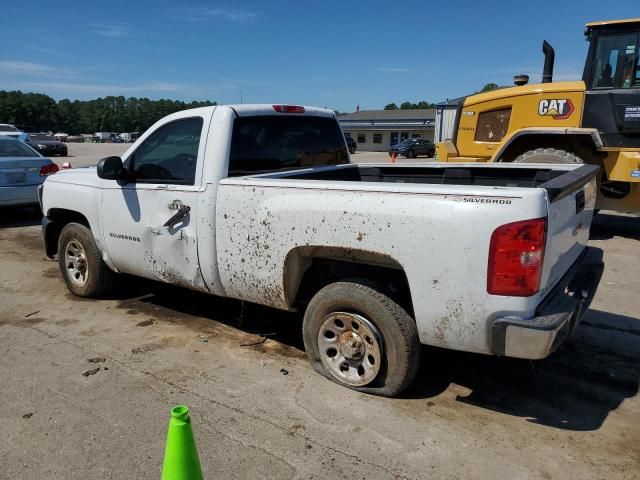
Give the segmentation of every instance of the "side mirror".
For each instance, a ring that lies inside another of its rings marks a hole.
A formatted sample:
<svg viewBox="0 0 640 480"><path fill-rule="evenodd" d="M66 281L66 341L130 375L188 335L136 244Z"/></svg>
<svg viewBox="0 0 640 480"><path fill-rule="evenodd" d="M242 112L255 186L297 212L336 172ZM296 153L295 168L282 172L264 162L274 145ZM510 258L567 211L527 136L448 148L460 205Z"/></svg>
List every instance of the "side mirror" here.
<svg viewBox="0 0 640 480"><path fill-rule="evenodd" d="M98 162L97 167L97 174L99 178L110 180L120 180L124 179L126 172L121 158L117 156L110 156L102 159Z"/></svg>

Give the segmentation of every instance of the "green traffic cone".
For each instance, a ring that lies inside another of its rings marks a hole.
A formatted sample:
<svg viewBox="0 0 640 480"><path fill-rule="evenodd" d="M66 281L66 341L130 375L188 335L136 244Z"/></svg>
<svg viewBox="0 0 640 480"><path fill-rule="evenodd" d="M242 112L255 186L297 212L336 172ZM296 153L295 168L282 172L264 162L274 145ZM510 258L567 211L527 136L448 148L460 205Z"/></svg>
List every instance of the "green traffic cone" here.
<svg viewBox="0 0 640 480"><path fill-rule="evenodd" d="M191 426L188 407L183 405L179 405L172 408L169 426L164 460L162 474L162 480L202 480L203 477L194 436Z"/></svg>

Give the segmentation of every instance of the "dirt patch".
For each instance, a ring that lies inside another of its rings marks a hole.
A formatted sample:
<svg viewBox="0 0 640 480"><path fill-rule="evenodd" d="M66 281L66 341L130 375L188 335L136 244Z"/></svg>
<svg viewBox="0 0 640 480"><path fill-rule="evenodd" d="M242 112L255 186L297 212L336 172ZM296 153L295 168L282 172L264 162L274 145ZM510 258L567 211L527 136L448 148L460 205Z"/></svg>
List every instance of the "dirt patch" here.
<svg viewBox="0 0 640 480"><path fill-rule="evenodd" d="M13 233L12 238L13 242L31 251L36 251L42 256L44 256L44 242L41 235L39 231L32 232L28 231Z"/></svg>
<svg viewBox="0 0 640 480"><path fill-rule="evenodd" d="M27 318L23 318L15 319L16 318L8 319L0 319L0 327L7 325L8 326L24 327L28 327L45 322L46 320L45 318L33 316Z"/></svg>
<svg viewBox="0 0 640 480"><path fill-rule="evenodd" d="M151 344L146 344L136 347L131 350L131 353L136 354L141 354L160 349L164 348L164 345L163 345L159 343L149 343Z"/></svg>

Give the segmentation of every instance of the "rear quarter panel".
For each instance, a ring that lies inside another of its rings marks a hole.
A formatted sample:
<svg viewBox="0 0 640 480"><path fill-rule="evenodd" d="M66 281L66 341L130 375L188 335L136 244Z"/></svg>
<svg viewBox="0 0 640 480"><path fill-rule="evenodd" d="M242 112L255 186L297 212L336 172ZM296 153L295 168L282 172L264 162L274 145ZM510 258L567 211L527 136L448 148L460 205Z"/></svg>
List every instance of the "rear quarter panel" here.
<svg viewBox="0 0 640 480"><path fill-rule="evenodd" d="M485 352L489 351L487 323L497 315L512 314L531 319L541 295L526 298L490 296L486 291L488 251L491 234L497 226L515 221L546 216L547 206L544 191L536 189L445 186L424 186L392 184L255 179L222 180L217 196L218 266L226 295L283 309L290 307L291 302L286 293L285 263L289 253L300 246L328 246L380 254L395 260L404 270L408 278L417 325L422 343L463 350Z"/></svg>

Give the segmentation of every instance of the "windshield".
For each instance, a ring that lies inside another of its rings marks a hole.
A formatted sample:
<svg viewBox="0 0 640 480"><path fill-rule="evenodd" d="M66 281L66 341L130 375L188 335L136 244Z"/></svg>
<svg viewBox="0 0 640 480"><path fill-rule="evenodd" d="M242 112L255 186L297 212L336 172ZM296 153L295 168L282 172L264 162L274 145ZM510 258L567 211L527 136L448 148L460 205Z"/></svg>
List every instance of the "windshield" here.
<svg viewBox="0 0 640 480"><path fill-rule="evenodd" d="M38 157L39 155L29 147L21 142L17 140L8 140L0 139L0 157Z"/></svg>
<svg viewBox="0 0 640 480"><path fill-rule="evenodd" d="M604 35L598 38L591 81L594 88L628 88L640 86L640 73L638 69L638 33L628 33L626 34Z"/></svg>
<svg viewBox="0 0 640 480"><path fill-rule="evenodd" d="M56 140L53 135L41 133L36 133L38 134L31 134L29 135L31 139L31 140L38 141L54 141Z"/></svg>
<svg viewBox="0 0 640 480"><path fill-rule="evenodd" d="M234 124L229 167L229 176L235 176L269 172L273 171L325 165L333 165L350 163L342 131L335 118L310 116L278 116L270 115L266 116L237 117Z"/></svg>
<svg viewBox="0 0 640 480"><path fill-rule="evenodd" d="M4 124L0 124L0 132L18 132L19 130L15 127L11 125Z"/></svg>

